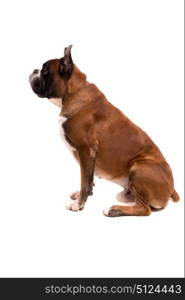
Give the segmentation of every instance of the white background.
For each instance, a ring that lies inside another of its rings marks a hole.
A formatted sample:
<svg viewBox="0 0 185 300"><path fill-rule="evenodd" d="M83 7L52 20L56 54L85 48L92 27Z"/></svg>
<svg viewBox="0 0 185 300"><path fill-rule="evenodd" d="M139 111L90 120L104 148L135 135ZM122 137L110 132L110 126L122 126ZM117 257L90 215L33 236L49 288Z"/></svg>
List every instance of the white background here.
<svg viewBox="0 0 185 300"><path fill-rule="evenodd" d="M183 62L183 0L136 0L50 1L8 1L1 1L0 13L1 43L0 78L0 152L0 276L86 277L94 276L121 277L174 277L183 276L183 226ZM63 56L63 49L71 43L74 62L87 74L88 80L97 84L111 102L118 107L133 121L147 132L159 147L172 167L176 189L181 197L181 201L177 203L170 202L165 210L154 213L149 217L131 217L107 218L101 213L104 207L114 202L116 193L121 191L120 187L105 181L97 179L93 197L89 197L86 207L82 212L74 213L65 209L69 194L79 187L79 167L60 139L58 124L59 109L45 99L40 99L32 92L27 79L34 68L39 68L46 60Z"/></svg>

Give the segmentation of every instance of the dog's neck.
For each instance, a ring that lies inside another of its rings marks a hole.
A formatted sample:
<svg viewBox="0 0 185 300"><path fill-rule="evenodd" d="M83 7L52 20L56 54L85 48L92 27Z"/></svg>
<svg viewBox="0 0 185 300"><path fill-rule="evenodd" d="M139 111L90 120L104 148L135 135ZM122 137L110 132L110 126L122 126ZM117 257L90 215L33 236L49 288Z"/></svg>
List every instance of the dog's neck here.
<svg viewBox="0 0 185 300"><path fill-rule="evenodd" d="M48 99L50 102L56 105L61 108L63 107L63 102L66 103L68 98L69 99L72 95L73 96L81 89L88 84L89 84L86 80L86 75L79 70L76 65L74 65L74 69L70 79L66 82L66 87L62 93L61 91L61 97L56 98L52 98Z"/></svg>
<svg viewBox="0 0 185 300"><path fill-rule="evenodd" d="M84 85L74 93L72 94L68 94L62 101L62 107L60 115L64 116L68 118L73 116L88 105L90 104L99 98L100 100L100 93L102 96L102 94L98 88L93 84L86 81Z"/></svg>
<svg viewBox="0 0 185 300"><path fill-rule="evenodd" d="M74 65L74 69L72 74L68 81L67 80L65 94L64 93L63 98L67 97L67 96L75 93L85 85L86 85L86 75L82 72L80 71L76 65Z"/></svg>
<svg viewBox="0 0 185 300"><path fill-rule="evenodd" d="M66 89L64 94L59 98L53 98L49 99L50 102L56 105L61 108L61 110L60 115L64 116L68 118L71 117L77 113L81 110L86 106L98 98L99 95L102 94L96 86L86 81L86 75L84 74L75 66L73 73L71 77L68 81L66 85Z"/></svg>

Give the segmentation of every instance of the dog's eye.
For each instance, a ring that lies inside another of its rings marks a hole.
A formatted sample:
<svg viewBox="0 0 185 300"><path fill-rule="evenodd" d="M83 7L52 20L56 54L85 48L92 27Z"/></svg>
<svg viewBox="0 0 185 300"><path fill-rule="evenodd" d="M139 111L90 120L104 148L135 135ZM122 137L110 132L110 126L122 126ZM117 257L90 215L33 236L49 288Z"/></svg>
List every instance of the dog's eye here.
<svg viewBox="0 0 185 300"><path fill-rule="evenodd" d="M41 72L43 76L47 76L49 73L47 69L42 69L42 70Z"/></svg>

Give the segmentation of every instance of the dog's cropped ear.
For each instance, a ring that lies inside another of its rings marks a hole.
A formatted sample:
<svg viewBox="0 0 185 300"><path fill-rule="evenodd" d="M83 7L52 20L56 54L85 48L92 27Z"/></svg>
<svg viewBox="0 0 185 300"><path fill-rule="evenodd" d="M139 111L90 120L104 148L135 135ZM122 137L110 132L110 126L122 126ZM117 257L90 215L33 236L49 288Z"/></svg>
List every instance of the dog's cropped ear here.
<svg viewBox="0 0 185 300"><path fill-rule="evenodd" d="M68 79L71 75L73 71L74 66L73 61L71 55L71 51L72 45L69 46L64 49L64 57L61 58L59 64L59 72L61 76L65 79Z"/></svg>

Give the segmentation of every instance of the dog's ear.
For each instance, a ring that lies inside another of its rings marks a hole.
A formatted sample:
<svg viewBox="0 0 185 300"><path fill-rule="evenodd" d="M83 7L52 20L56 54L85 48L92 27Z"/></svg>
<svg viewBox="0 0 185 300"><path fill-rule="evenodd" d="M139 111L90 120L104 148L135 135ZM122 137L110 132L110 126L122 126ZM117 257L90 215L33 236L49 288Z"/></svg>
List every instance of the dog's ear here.
<svg viewBox="0 0 185 300"><path fill-rule="evenodd" d="M71 75L73 71L74 66L73 61L71 55L71 51L72 45L69 46L64 49L64 57L60 59L59 66L59 72L61 76L65 79L68 79Z"/></svg>

